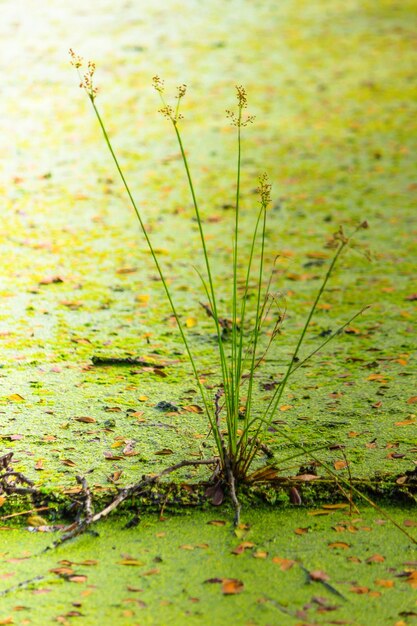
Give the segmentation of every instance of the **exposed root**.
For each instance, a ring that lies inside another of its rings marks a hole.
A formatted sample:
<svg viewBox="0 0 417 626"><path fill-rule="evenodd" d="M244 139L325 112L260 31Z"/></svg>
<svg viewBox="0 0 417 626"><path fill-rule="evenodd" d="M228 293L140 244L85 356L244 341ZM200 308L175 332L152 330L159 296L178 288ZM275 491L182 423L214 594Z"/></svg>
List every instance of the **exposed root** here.
<svg viewBox="0 0 417 626"><path fill-rule="evenodd" d="M237 497L235 478L232 468L231 460L226 447L223 435L222 434L220 422L220 411L221 413L220 400L223 390L219 388L215 396L215 412L217 432L221 443L223 461L227 483L229 488L230 496L234 509L234 526L239 525L240 517L241 506Z"/></svg>
<svg viewBox="0 0 417 626"><path fill-rule="evenodd" d="M88 520L92 518L94 514L91 491L85 478L81 476L77 475L76 478L77 482L81 485L82 489L81 495L83 498L83 506L85 513L85 520ZM82 512L80 512L79 519L81 518Z"/></svg>
<svg viewBox="0 0 417 626"><path fill-rule="evenodd" d="M6 495L17 494L39 495L40 493L38 489L34 487L34 483L20 472L13 471L11 468L11 461L14 453L8 453L0 457L0 494L5 493Z"/></svg>
<svg viewBox="0 0 417 626"><path fill-rule="evenodd" d="M235 478L230 464L230 457L226 454L224 458L227 479L230 492L230 495L235 512L234 517L234 526L238 526L240 520L240 516L241 506L236 494L235 482Z"/></svg>

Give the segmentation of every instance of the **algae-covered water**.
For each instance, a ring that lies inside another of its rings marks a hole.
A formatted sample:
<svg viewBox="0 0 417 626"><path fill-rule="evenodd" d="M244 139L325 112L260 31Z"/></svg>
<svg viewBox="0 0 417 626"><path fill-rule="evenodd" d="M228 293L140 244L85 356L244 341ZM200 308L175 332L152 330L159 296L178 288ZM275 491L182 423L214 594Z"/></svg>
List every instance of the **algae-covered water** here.
<svg viewBox="0 0 417 626"><path fill-rule="evenodd" d="M366 508L351 518L343 505L339 508L316 511L278 509L271 511L253 509L244 519L251 521L233 532L228 519L230 512L197 512L179 517L166 516L163 521L145 514L137 528L121 530L123 519L99 525L99 537L85 536L52 552L41 552L52 540L50 535L31 535L26 531L16 529L2 532L0 593L11 590L1 597L1 613L6 623L27 624L59 623L92 626L99 623L120 625L217 624L261 625L354 624L358 626L411 623L416 612L415 595L415 579L416 551L395 529ZM389 508L389 512L400 524L409 523L410 510Z"/></svg>
<svg viewBox="0 0 417 626"><path fill-rule="evenodd" d="M256 189L259 174L267 170L273 186L267 238L267 261L277 259L272 287L287 318L258 378L257 403L261 408L288 360L332 254L327 244L340 224L349 233L365 218L369 224L342 259L309 330L304 356L362 307L371 305L340 337L293 376L277 417L280 427L308 447L334 446L318 454L346 478L345 458L353 478L364 481L377 479L394 484L416 468L415 320L416 180L415 170L416 66L413 0L311 0L143 1L37 2L4 0L1 4L0 37L0 188L2 197L0 295L0 455L13 451L14 467L48 491L74 487L76 474L86 474L95 491L122 486L184 458L210 456L213 450L204 416L187 409L200 402L168 305L91 110L68 58L68 47L97 63L98 104L165 269L205 385L215 390L219 379L212 325L200 303L204 297L197 271L203 269L196 222L171 126L157 111L160 105L150 83L156 74L164 78L168 95L178 84L187 83L181 128L203 214L222 315L230 317L230 275L236 154L235 132L224 112L235 105L234 85L246 86L249 111L256 123L243 129L242 269L258 204ZM332 612L312 598L317 582L305 585L305 572L298 564L283 574L266 545L274 536L280 548L275 556L297 560L297 549L285 551L289 536L296 546L316 546L303 566L323 569L350 603L333 594L343 624L412 624L412 585L405 574L384 587L371 578L376 567L381 580L391 577L382 568L415 568L401 564L394 532L368 518L374 532L354 536L375 537L373 550L386 559L368 564L362 554L341 550L341 558L309 534L293 537L292 527L308 527L303 511L245 512L245 521L258 524L257 546L236 557L229 556L229 528L206 526L206 514L170 518L163 559L182 564L180 591L170 562L162 586L157 575L144 576L144 605L139 591L124 605L128 573L140 567L119 565L116 605L99 619L104 623L227 623L282 624L333 621ZM4 623L37 624L75 611L60 622L95 624L99 603L116 579L123 543L140 542L144 532L153 546L139 561L157 558L156 519L148 518L135 530L121 532L117 523L101 527L99 540L85 537L59 553L25 561L12 581L41 574L53 591L24 590L4 596ZM84 582L72 584L44 572L72 550L84 552L80 561L105 553L91 571L97 572L97 593ZM31 554L51 540L15 529L1 534L8 555L27 548ZM291 452L280 434L271 432L267 440L285 474L295 475L308 458L280 464ZM198 542L195 536L177 542L180 531L202 533L201 543L214 543L219 565L206 572L207 549L180 550L177 544ZM149 366L94 366L92 356L141 357ZM210 576L243 580L245 592L223 596L220 583L200 583ZM179 480L190 482L208 477L204 469L180 473ZM0 504L3 517L16 511L17 501L7 498ZM11 611L21 604L17 594L30 597L32 610ZM171 402L179 411L161 412L156 408L160 401ZM351 585L370 587L368 592L346 593L347 579ZM85 607L70 607L87 590ZM117 554L113 561L107 539L112 536ZM270 556L252 559L256 548ZM164 591L156 611L155 594ZM264 589L274 579L274 593ZM314 606L300 615L305 602ZM273 594L285 584L284 596Z"/></svg>
<svg viewBox="0 0 417 626"><path fill-rule="evenodd" d="M191 1L178 3L125 2L121 8L101 0L90 4L3 2L1 30L2 96L0 105L1 179L3 214L1 229L2 268L0 326L1 348L1 436L4 450L13 450L20 469L46 486L71 485L75 474L92 470L95 483L105 484L107 475L123 470L123 483L166 462L153 453L168 447L175 461L183 457L184 447L198 456L208 424L195 413L180 412L166 420L154 409L161 399L182 407L198 401L179 337L155 272L89 106L67 57L68 46L96 62L99 106L160 256L207 385L216 386L218 378L211 324L199 302L205 298L194 266L203 270L196 225L172 129L158 113L159 103L150 83L155 73L165 78L167 94L180 82L188 83L182 130L201 204L223 314L227 317L235 168L235 133L224 113L235 104L234 84L244 84L255 123L243 130L242 267L258 200L254 192L260 172L267 171L274 186L267 236L268 260L280 254L272 286L286 312L285 323L260 377L259 406L288 360L331 253L325 244L341 224L349 232L365 218L371 227L357 237L357 248L346 253L311 326L305 354L363 306L372 305L340 338L293 377L279 420L300 442L316 445L343 443L354 474L361 478L375 474L397 476L413 468L416 447L414 366L415 180L413 153L415 138L412 2L244 2L206 2L202 8ZM133 355L166 363L165 378L139 368L92 367L91 358ZM122 450L134 440L136 454L111 461L113 446ZM288 444L275 435L268 444L279 452ZM325 460L335 464L340 457L328 453Z"/></svg>

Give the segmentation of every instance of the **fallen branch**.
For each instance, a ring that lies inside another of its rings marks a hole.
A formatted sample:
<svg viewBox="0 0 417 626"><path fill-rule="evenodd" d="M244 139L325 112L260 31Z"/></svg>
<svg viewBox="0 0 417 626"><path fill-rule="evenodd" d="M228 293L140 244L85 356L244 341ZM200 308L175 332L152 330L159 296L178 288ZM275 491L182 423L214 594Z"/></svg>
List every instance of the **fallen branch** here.
<svg viewBox="0 0 417 626"><path fill-rule="evenodd" d="M143 476L139 482L121 489L115 499L102 510L94 514L92 510L91 493L84 478L78 476L77 481L81 484L84 497L84 505L86 513L85 517L78 520L64 529L64 534L50 546L47 547L43 552L56 548L67 541L83 533L93 524L105 518L123 502L134 495L141 495L148 490L154 485L163 477L183 467L205 465L217 465L219 461L216 457L205 460L184 460L176 464L165 469L157 475L151 476Z"/></svg>
<svg viewBox="0 0 417 626"><path fill-rule="evenodd" d="M92 363L97 366L104 365L113 365L117 366L130 365L136 365L144 367L152 367L157 369L161 369L165 368L165 365L146 360L139 357L116 357L96 356L96 355L91 358Z"/></svg>

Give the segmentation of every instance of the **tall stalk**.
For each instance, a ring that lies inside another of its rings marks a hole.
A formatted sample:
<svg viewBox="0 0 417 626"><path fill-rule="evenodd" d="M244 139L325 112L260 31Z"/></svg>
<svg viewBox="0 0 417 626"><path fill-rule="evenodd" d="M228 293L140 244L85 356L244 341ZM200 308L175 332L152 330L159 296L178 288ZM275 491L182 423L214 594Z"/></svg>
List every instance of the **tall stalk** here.
<svg viewBox="0 0 417 626"><path fill-rule="evenodd" d="M80 81L80 86L84 88L88 96L102 132L104 139L115 165L139 223L146 242L161 281L171 309L177 324L178 329L190 363L201 395L205 410L213 430L218 450L221 451L221 445L217 435L213 413L207 399L206 392L201 382L197 367L190 347L184 331L164 274L139 209L128 184L113 147L102 117L95 102L97 91L93 81L95 70L95 64L89 61L88 65L87 74L81 75L79 71ZM78 71L82 64L82 59L76 55L70 49L70 54L72 58L72 62Z"/></svg>
<svg viewBox="0 0 417 626"><path fill-rule="evenodd" d="M198 227L199 233L208 280L208 289L216 331L219 350L225 399L229 410L231 399L227 360L222 341L222 331L219 320L218 313L216 293L206 242L200 210L190 169L180 131L178 124L183 117L180 111L180 103L186 92L186 85L180 85L177 90L177 104L175 109L166 103L164 96L164 83L158 76L154 76L153 81L153 85L155 89L159 94L163 106L160 111L172 124L174 129L186 175ZM221 456L223 456L223 448L221 445ZM214 428L216 431L216 421Z"/></svg>

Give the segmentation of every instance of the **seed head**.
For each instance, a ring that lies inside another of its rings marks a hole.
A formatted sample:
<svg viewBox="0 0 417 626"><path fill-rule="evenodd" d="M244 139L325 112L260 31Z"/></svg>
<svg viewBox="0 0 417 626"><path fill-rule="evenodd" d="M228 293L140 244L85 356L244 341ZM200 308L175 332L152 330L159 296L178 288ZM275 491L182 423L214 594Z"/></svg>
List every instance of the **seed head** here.
<svg viewBox="0 0 417 626"><path fill-rule="evenodd" d="M247 108L247 96L246 91L242 85L236 85L236 96L238 103L238 109L237 113L230 110L226 110L226 116L231 120L231 124L237 127L242 127L246 126L254 121L255 117L256 116L250 115L243 118L242 115L243 108Z"/></svg>
<svg viewBox="0 0 417 626"><path fill-rule="evenodd" d="M187 87L185 84L182 84L177 87L177 94L176 98L179 100L185 96Z"/></svg>
<svg viewBox="0 0 417 626"><path fill-rule="evenodd" d="M164 82L158 75L154 76L152 81L154 89L159 93L160 98L163 105L159 111L162 115L168 119L176 126L180 119L183 119L183 115L179 114L180 103L181 99L185 96L187 88L185 84L182 84L177 87L177 93L175 97L177 101L175 108L166 102L164 95Z"/></svg>
<svg viewBox="0 0 417 626"><path fill-rule="evenodd" d="M81 75L80 69L83 65L83 58L75 53L71 48L69 52L71 59L71 64L76 68L78 73L80 77L80 82L79 87L85 90L87 94L92 102L94 101L97 94L98 89L94 84L94 75L96 67L95 63L89 60L87 64L87 69L85 73Z"/></svg>
<svg viewBox="0 0 417 626"><path fill-rule="evenodd" d="M168 119L173 120L174 120L174 110L170 105L166 105L160 109L159 110L158 112Z"/></svg>
<svg viewBox="0 0 417 626"><path fill-rule="evenodd" d="M93 79L96 67L94 62L88 60L87 70L83 76L79 87L84 88L84 89L93 102L97 93L97 89L94 85Z"/></svg>
<svg viewBox="0 0 417 626"><path fill-rule="evenodd" d="M72 48L71 49L70 47L69 52L71 59L70 63L77 69L79 69L83 64L83 58L75 53Z"/></svg>
<svg viewBox="0 0 417 626"><path fill-rule="evenodd" d="M164 91L164 81L157 75L155 75L152 80L153 85L154 89L160 93L161 95Z"/></svg>
<svg viewBox="0 0 417 626"><path fill-rule="evenodd" d="M268 175L264 172L259 178L259 187L256 189L260 197L260 201L263 207L267 207L271 201L271 190L272 186L269 182Z"/></svg>
<svg viewBox="0 0 417 626"><path fill-rule="evenodd" d="M246 91L242 85L236 85L236 96L238 101L238 105L240 109L246 108L247 106L247 96Z"/></svg>

